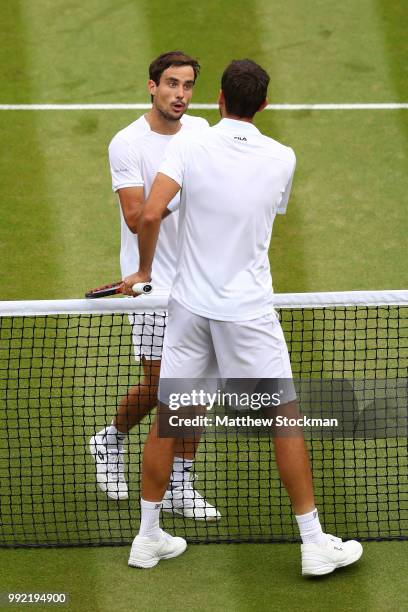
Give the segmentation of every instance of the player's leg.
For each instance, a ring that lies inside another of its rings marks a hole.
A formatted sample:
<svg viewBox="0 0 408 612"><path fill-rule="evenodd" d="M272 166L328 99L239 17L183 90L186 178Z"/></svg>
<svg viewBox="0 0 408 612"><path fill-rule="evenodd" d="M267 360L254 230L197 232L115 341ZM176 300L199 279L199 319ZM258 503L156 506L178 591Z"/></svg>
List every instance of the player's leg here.
<svg viewBox="0 0 408 612"><path fill-rule="evenodd" d="M181 538L174 538L161 530L159 524L162 501L169 481L176 445L176 438L159 436L157 421L152 427L145 445L142 470L141 522L139 532L133 542L129 560L129 566L149 568L157 564L159 560L181 554L186 549L186 542ZM197 378L208 375L209 365L213 357L211 339L208 333L208 320L189 312L173 301L169 302L169 317L167 333L164 345L159 394L159 399L164 403L159 405L159 418L168 401L166 394L166 380Z"/></svg>
<svg viewBox="0 0 408 612"><path fill-rule="evenodd" d="M303 434L300 429L296 436L292 426L286 437L281 430L279 435L274 437L274 446L277 466L281 480L291 500L294 511L296 515L302 515L315 510L315 505L313 485L311 465ZM296 401L280 409L287 416L291 415L295 416L299 414Z"/></svg>
<svg viewBox="0 0 408 612"><path fill-rule="evenodd" d="M128 500L128 487L126 482L124 465L125 447L129 431L143 420L157 404L157 393L166 320L165 314L158 313L154 315L129 315L129 321L132 327L132 339L136 361L141 363L142 375L138 384L129 389L118 405L117 412L111 423L95 434L90 441L90 450L95 461L97 484L109 498L116 500ZM164 499L164 510L198 520L215 520L220 517L215 508L206 502L193 485L194 478L193 467L195 455L199 440L194 441L186 439L177 441L173 468L171 473L169 489Z"/></svg>
<svg viewBox="0 0 408 612"><path fill-rule="evenodd" d="M170 478L174 456L176 439L159 437L158 434L157 417L152 426L145 444L143 459L142 477L141 516L141 522L139 532L133 541L128 563L130 567L149 568L154 567L160 560L176 557L185 551L187 544L183 538L171 536L160 528L160 513L163 497Z"/></svg>
<svg viewBox="0 0 408 612"><path fill-rule="evenodd" d="M90 440L90 450L94 458L96 467L96 477L98 485L111 499L118 500L128 499L128 489L124 472L124 463L125 445L129 430L140 422L157 404L157 386L159 378L161 356L165 326L165 313L156 315L129 315L129 322L131 326L134 355L141 368L141 376L138 384L129 389L126 395L121 399L117 408L117 412L111 423L106 425L102 430L97 432Z"/></svg>
<svg viewBox="0 0 408 612"><path fill-rule="evenodd" d="M358 560L361 556L363 550L361 544L354 540L343 542L340 538L324 533L319 518L314 499L312 472L308 453L304 439L303 432L298 428L290 427L287 432L280 428L279 434L274 436L274 444L276 460L281 479L291 500L302 540L301 550L303 575L321 575L330 573L336 569L350 564ZM280 408L279 412L286 416L298 418L300 414L298 408L297 402L293 402Z"/></svg>
<svg viewBox="0 0 408 612"><path fill-rule="evenodd" d="M129 389L127 395L122 398L118 407L117 413L112 422L113 428L112 435L116 433L120 436L127 435L132 428L141 422L141 421L157 404L157 398L161 360L148 360L142 355L143 376L139 384ZM192 467L196 452L199 440L195 441L186 439L177 440L175 451L175 460L179 460L172 471L171 480L177 483L184 481L184 471L189 472Z"/></svg>
<svg viewBox="0 0 408 612"><path fill-rule="evenodd" d="M329 573L338 567L350 564L359 559L362 553L362 546L354 540L343 543L340 539L323 532L315 505L311 466L302 430L292 428L286 432L280 429L279 435L274 435L274 444L276 459L281 479L291 499L302 539L302 574L307 575L319 575ZM220 372L223 379L233 378L254 379L285 379L286 404L279 407L279 413L283 412L287 416L295 416L299 413L294 391L288 383L292 378L289 356L281 327L278 318L274 314L251 321L241 322L211 322L211 329Z"/></svg>
<svg viewBox="0 0 408 612"><path fill-rule="evenodd" d="M128 499L128 489L124 472L124 461L125 445L129 431L140 422L157 404L158 385L161 360L147 360L143 355L141 360L143 373L139 383L131 388L121 400L112 423L97 433L90 441L90 448L96 463L98 485L111 499L120 500ZM170 477L170 482L163 501L163 510L197 520L217 520L220 516L215 507L207 502L193 486L194 476L193 470L194 460L199 441L185 438L177 440L175 447L175 455Z"/></svg>
<svg viewBox="0 0 408 612"><path fill-rule="evenodd" d="M131 428L140 422L155 406L157 402L157 392L160 368L160 360L147 360L142 356L142 375L138 384L129 389L127 393L120 401L117 412L112 422L94 435L90 441L90 450L94 458L96 467L96 477L99 488L110 498L116 500L128 500L128 488L124 472L124 464L125 444L127 440L127 435Z"/></svg>
<svg viewBox="0 0 408 612"><path fill-rule="evenodd" d="M117 412L112 421L112 425L119 435L126 436L133 427L141 422L145 416L151 412L152 408L156 406L157 402L157 392L161 363L160 359L148 360L143 354L141 360L142 372L142 376L138 384L130 388L127 393L120 401L118 407Z"/></svg>

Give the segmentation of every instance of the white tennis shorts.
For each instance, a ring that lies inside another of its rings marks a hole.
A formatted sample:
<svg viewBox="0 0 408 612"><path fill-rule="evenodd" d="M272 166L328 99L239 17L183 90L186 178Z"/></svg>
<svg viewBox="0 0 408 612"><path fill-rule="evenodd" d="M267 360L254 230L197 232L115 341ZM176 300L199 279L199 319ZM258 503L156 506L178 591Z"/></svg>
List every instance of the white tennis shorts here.
<svg viewBox="0 0 408 612"><path fill-rule="evenodd" d="M216 378L227 379L231 378L264 379L293 379L288 351L278 316L274 312L253 320L245 321L221 321L209 319L193 313L171 298L168 307L168 318L161 365L161 378Z"/></svg>
<svg viewBox="0 0 408 612"><path fill-rule="evenodd" d="M128 316L132 331L132 339L135 357L138 362L143 355L147 360L160 360L162 356L163 344L165 334L167 318L165 311L152 314L133 314Z"/></svg>

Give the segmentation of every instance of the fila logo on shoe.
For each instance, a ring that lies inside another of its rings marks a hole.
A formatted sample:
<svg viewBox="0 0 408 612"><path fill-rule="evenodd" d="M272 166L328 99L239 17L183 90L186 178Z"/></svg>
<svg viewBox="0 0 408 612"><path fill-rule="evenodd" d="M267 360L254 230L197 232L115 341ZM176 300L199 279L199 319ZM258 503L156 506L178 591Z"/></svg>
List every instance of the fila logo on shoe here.
<svg viewBox="0 0 408 612"><path fill-rule="evenodd" d="M236 136L235 135L234 140L243 141L247 142L247 141L246 137L242 136Z"/></svg>

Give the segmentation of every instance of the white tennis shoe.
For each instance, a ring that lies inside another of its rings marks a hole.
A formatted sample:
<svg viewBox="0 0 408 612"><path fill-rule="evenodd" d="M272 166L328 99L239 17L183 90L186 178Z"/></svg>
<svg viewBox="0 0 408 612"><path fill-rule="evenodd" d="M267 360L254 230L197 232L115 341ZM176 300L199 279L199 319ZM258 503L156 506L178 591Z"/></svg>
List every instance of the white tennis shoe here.
<svg viewBox="0 0 408 612"><path fill-rule="evenodd" d="M111 499L118 501L128 499L128 488L124 474L124 455L125 451L122 446L107 445L105 430L101 431L90 439L90 451L94 459L96 467L96 478L99 488Z"/></svg>
<svg viewBox="0 0 408 612"><path fill-rule="evenodd" d="M148 569L157 565L160 560L176 557L182 554L187 549L187 543L182 537L174 537L160 529L160 536L157 541L149 537L145 537L137 535L133 541L128 562L128 566Z"/></svg>
<svg viewBox="0 0 408 612"><path fill-rule="evenodd" d="M183 482L179 486L166 491L162 503L162 511L177 514L189 519L208 521L216 521L221 518L221 514L217 509L204 499L202 495L193 487L191 482Z"/></svg>
<svg viewBox="0 0 408 612"><path fill-rule="evenodd" d="M363 552L362 544L354 540L343 542L340 538L327 534L327 540L325 545L319 545L311 543L301 545L302 567L302 575L307 576L315 576L324 575L333 572L335 569L349 565L357 561L361 556Z"/></svg>

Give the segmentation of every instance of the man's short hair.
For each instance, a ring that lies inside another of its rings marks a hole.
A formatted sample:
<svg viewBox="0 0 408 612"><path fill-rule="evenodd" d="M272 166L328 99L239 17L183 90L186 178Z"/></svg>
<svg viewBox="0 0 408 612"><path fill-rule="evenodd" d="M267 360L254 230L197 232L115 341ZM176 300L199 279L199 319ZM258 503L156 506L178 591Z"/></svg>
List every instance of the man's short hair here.
<svg viewBox="0 0 408 612"><path fill-rule="evenodd" d="M233 60L226 68L222 76L221 87L224 94L226 109L229 114L239 117L252 118L265 100L267 95L267 90L270 78L266 71L260 66L251 60L247 59L241 60Z"/></svg>
<svg viewBox="0 0 408 612"><path fill-rule="evenodd" d="M155 82L158 86L162 73L171 66L191 66L194 72L194 83L200 71L200 66L197 60L187 55L181 51L169 51L161 55L152 61L149 67L149 78Z"/></svg>

